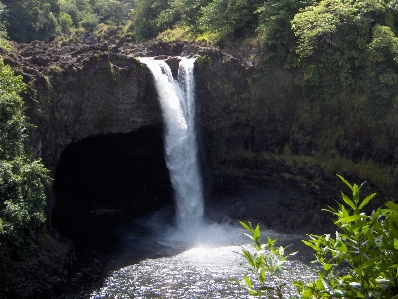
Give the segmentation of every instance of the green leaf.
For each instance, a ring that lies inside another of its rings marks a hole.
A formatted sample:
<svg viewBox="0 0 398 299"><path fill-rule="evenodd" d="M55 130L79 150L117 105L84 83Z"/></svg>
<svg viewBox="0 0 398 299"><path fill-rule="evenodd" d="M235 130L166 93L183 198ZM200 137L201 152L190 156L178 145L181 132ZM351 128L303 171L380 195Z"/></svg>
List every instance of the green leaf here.
<svg viewBox="0 0 398 299"><path fill-rule="evenodd" d="M301 295L301 298L304 299L313 298L312 293L309 289L304 289L304 290Z"/></svg>
<svg viewBox="0 0 398 299"><path fill-rule="evenodd" d="M373 197L377 194L375 193L368 195L361 203L358 208L360 210L369 203L370 200L374 198Z"/></svg>
<svg viewBox="0 0 398 299"><path fill-rule="evenodd" d="M315 285L318 290L320 290L324 289L324 286L321 279L317 279L315 282Z"/></svg>
<svg viewBox="0 0 398 299"><path fill-rule="evenodd" d="M244 228L250 232L252 231L251 227L251 223L249 221L249 225L244 222L239 220L239 222Z"/></svg>
<svg viewBox="0 0 398 299"><path fill-rule="evenodd" d="M359 188L357 184L355 184L354 183L352 192L353 194L353 199L356 206L358 205L359 199Z"/></svg>
<svg viewBox="0 0 398 299"><path fill-rule="evenodd" d="M333 265L331 264L324 264L324 270L327 272L332 269Z"/></svg>
<svg viewBox="0 0 398 299"><path fill-rule="evenodd" d="M266 276L266 272L265 268L262 268L259 272L259 279L260 283L263 283L265 280Z"/></svg>
<svg viewBox="0 0 398 299"><path fill-rule="evenodd" d="M347 210L344 206L345 205L341 205L342 217L346 217L349 216L349 212Z"/></svg>
<svg viewBox="0 0 398 299"><path fill-rule="evenodd" d="M242 250L243 255L249 264L253 267L255 267L255 262L250 252L246 250L243 247Z"/></svg>
<svg viewBox="0 0 398 299"><path fill-rule="evenodd" d="M337 223L343 222L347 223L360 219L366 218L369 216L363 215L354 215L346 217L340 219L334 222Z"/></svg>
<svg viewBox="0 0 398 299"><path fill-rule="evenodd" d="M306 245L310 247L316 251L319 251L320 248L318 244L314 242L305 240L302 240L302 242Z"/></svg>
<svg viewBox="0 0 398 299"><path fill-rule="evenodd" d="M353 201L349 198L343 193L341 191L342 198L346 204L350 206L353 210L356 210L356 207Z"/></svg>
<svg viewBox="0 0 398 299"><path fill-rule="evenodd" d="M259 240L261 232L260 234L260 226L258 223L255 229L253 235L253 239L256 240L254 241Z"/></svg>
<svg viewBox="0 0 398 299"><path fill-rule="evenodd" d="M247 275L245 276L244 277L244 281L249 288L252 288L252 283L249 277Z"/></svg>
<svg viewBox="0 0 398 299"><path fill-rule="evenodd" d="M275 288L274 287L266 286L262 286L257 289L262 290L268 291L269 290L274 290Z"/></svg>
<svg viewBox="0 0 398 299"><path fill-rule="evenodd" d="M391 201L388 201L385 205L390 209L396 212L397 214L398 212L398 204L395 203Z"/></svg>
<svg viewBox="0 0 398 299"><path fill-rule="evenodd" d="M377 262L385 259L385 256L380 256L372 258L371 258L367 260L368 261L362 263L362 268L364 268L370 266L374 266Z"/></svg>
<svg viewBox="0 0 398 299"><path fill-rule="evenodd" d="M350 231L353 232L357 230L359 228L364 226L368 226L369 225L369 221L366 220L368 219L364 219L364 220L359 221L350 227ZM368 218L368 216L364 215L365 218Z"/></svg>
<svg viewBox="0 0 398 299"><path fill-rule="evenodd" d="M340 175L336 174L350 189L351 190L353 191L353 187L348 181L344 179L345 178Z"/></svg>
<svg viewBox="0 0 398 299"><path fill-rule="evenodd" d="M368 240L370 245L372 246L376 246L376 243L374 237L370 231L367 233L367 240Z"/></svg>

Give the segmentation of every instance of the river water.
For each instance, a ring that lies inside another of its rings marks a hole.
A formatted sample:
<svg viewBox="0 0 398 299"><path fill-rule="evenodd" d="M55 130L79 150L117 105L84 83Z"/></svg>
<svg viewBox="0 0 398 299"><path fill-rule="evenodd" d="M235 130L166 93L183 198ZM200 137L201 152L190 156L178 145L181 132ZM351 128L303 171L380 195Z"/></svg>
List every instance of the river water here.
<svg viewBox="0 0 398 299"><path fill-rule="evenodd" d="M244 235L245 231L236 221L229 221L225 218L218 223L211 222L204 219L202 227L191 230L181 230L169 220L173 212L170 207L156 213L134 221L114 232L114 243L104 244L114 248L110 254L102 255L98 252L90 264L85 266L76 273L76 283L69 291L64 293L60 298L65 299L143 298L162 298L166 299L179 298L255 298L248 295L246 290L238 286L232 279L241 280L249 271L244 267L245 261L241 254L242 247L250 248L250 239ZM277 239L277 246L293 245L286 252L299 251L285 265L286 269L280 277L268 276L267 285L273 287L284 284L283 293L285 298L295 294L295 289L292 282L297 279L310 280L315 278L315 273L310 266L309 262L312 258L312 252L300 242L305 236L280 234L262 228L262 242L266 242L267 237ZM96 267L96 263L103 265L100 279L94 282L89 270Z"/></svg>
<svg viewBox="0 0 398 299"><path fill-rule="evenodd" d="M152 258L146 258L111 272L101 286L90 294L89 298L168 298L255 298L248 295L246 290L238 286L232 279L242 280L243 276L250 273L244 268L245 260L241 254L242 245L246 249L250 248L250 240L244 234L244 229L231 224L204 224L201 228L182 232L162 222L156 215L153 219L145 218L141 223L135 222L131 228L127 227L120 231L119 235L124 241L124 255L126 260L137 254L147 255ZM293 258L285 264L286 269L280 277L269 277L266 285L273 286L284 284L283 291L284 299L296 294L292 281L299 279L308 280L315 277L314 272L305 262ZM296 250L302 236L293 236L278 234L272 231L262 230L263 241L268 237L277 238L279 244L287 245L292 244L292 250ZM134 228L141 224L145 231L150 233L145 236L141 234L135 235ZM298 258L304 260L308 259L308 253L300 252Z"/></svg>

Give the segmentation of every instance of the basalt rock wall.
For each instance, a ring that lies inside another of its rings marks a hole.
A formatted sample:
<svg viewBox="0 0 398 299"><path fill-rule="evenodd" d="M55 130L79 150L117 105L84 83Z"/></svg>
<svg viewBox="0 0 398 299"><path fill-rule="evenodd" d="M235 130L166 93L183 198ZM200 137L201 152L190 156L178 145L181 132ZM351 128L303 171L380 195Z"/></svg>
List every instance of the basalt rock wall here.
<svg viewBox="0 0 398 299"><path fill-rule="evenodd" d="M205 157L208 164L204 169L206 185L211 191L208 195L208 214L221 211L234 219L249 219L254 222L262 222L266 227L289 233L318 233L335 230L330 214L320 211L329 206L336 206L336 202L340 197L340 190L351 193L336 176L336 172L344 176L351 182L361 183L368 178L351 174L342 164L331 171L327 163L334 163L335 153L339 152L346 160L347 164L361 159L371 152L376 152L372 144L358 142L358 138L351 138L359 133L347 130L330 148L332 159L324 162L317 153L320 149L319 142L322 132L335 132L336 128L332 127L315 132L305 121L300 112L305 102L302 93L303 74L298 70L288 70L268 64L258 64L255 54L252 61L223 53L206 52L197 59L196 68L196 84L199 109L198 121L200 125ZM376 190L379 194L372 208L382 205L386 199L376 185L370 182L361 190L366 195ZM394 152L378 149L383 154L377 157L387 164L393 162ZM366 133L359 139L367 140Z"/></svg>
<svg viewBox="0 0 398 299"><path fill-rule="evenodd" d="M53 169L58 164L61 153L67 145L90 136L112 133L125 133L134 131L141 127L161 124L161 114L150 72L134 58L120 55L108 51L108 47L94 46L84 49L53 49L55 53L48 56L51 49L44 52L41 56L33 51L40 52L41 48L25 49L19 53L24 55L19 71L23 74L31 87L25 98L28 107L27 114L32 122L36 127L30 137L29 142L36 150L38 155L42 157L46 165Z"/></svg>
<svg viewBox="0 0 398 299"><path fill-rule="evenodd" d="M210 214L220 208L234 219L248 219L265 224L269 228L291 233L304 232L318 232L330 229L329 219L327 215L322 215L319 211L333 200L337 194L336 179L327 177L329 185L325 181L325 174L320 166L314 168L296 167L294 161L286 161L279 157L277 153L282 153L285 145L290 143L295 116L294 107L289 105L287 99L294 101L300 96L301 73L284 70L280 68L272 68L262 71L261 78L254 67L226 55L220 58L208 53L206 57L197 61L196 76L197 95L200 108L198 117L202 131L203 144L211 170L207 170L207 185L211 187L212 191L208 205ZM304 139L300 141L300 146L307 151L311 151L311 143ZM325 194L321 194L319 184L327 185Z"/></svg>

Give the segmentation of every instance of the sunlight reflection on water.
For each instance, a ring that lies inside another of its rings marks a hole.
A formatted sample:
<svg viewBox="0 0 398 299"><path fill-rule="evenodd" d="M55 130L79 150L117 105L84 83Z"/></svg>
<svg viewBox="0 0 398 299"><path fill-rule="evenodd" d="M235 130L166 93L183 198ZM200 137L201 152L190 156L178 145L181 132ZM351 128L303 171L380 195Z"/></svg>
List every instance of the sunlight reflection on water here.
<svg viewBox="0 0 398 299"><path fill-rule="evenodd" d="M247 236L243 242L241 229L214 225L211 229L202 231L195 243L196 247L184 251L171 257L165 257L154 259L146 259L136 264L125 267L111 273L101 289L92 292L90 299L121 298L190 298L255 298L247 295L246 291L237 286L232 280L233 278L241 280L247 272L242 266L245 261L241 254L241 244L247 243ZM315 276L309 267L299 261L292 261L285 264L288 269L280 278L273 277L269 279L269 285L273 286L286 283L283 294L287 297L296 293L292 283L292 279L303 279ZM225 240L221 237L217 247L210 246L209 240L214 241L216 235L222 235L234 244L230 246L219 246ZM170 245L183 244L177 242L181 236L169 236L157 242ZM270 232L271 237L274 238L278 235ZM214 231L219 232L214 236ZM283 234L278 237L284 238ZM251 247L246 244L245 248ZM197 246L200 242L201 246Z"/></svg>

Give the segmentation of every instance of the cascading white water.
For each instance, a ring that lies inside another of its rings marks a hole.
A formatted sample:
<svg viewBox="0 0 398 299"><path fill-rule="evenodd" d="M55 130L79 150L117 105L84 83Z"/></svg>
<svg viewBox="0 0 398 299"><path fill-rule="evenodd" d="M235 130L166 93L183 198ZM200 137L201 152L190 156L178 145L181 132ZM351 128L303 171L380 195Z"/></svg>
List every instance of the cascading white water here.
<svg viewBox="0 0 398 299"><path fill-rule="evenodd" d="M167 166L169 170L172 185L175 191L175 199L177 206L177 222L180 229L191 229L200 226L204 210L202 182L199 169L197 144L195 130L195 95L194 76L193 72L195 59L182 58L179 65L178 75L178 79L174 80L170 69L164 60L156 60L149 58L140 58L140 61L146 64L151 71L154 77L159 99L161 105L165 127L164 140Z"/></svg>

